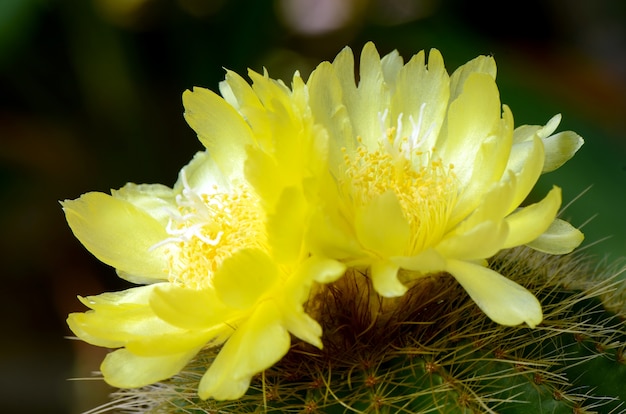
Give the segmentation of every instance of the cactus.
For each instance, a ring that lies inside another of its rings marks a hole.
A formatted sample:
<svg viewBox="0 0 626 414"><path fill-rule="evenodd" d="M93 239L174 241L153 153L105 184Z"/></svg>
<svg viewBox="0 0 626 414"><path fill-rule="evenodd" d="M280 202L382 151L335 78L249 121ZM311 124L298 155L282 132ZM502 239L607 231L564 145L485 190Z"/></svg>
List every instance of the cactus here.
<svg viewBox="0 0 626 414"><path fill-rule="evenodd" d="M139 389L121 390L113 395L117 412L180 413L507 413L626 413L626 341L624 291L616 266L595 267L579 255L551 256L523 247L502 252L491 260L490 267L526 287L540 299L544 312L544 322L534 330L524 326L507 327L493 323L476 306L453 278L444 274L417 279L403 298L383 299L374 292L367 274L353 270L335 283L323 286L308 302L308 311L317 316L324 329L324 347L321 351L306 344L295 342L290 351L279 363L257 376L247 394L237 401L200 400L196 394L198 381L218 350L206 349L178 375L164 382Z"/></svg>

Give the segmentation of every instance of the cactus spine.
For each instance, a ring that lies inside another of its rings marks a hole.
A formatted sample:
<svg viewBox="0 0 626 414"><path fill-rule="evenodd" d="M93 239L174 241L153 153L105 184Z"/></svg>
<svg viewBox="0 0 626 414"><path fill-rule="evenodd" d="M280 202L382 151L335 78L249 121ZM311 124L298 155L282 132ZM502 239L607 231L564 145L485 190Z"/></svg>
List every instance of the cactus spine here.
<svg viewBox="0 0 626 414"><path fill-rule="evenodd" d="M297 342L282 361L256 378L247 394L238 401L201 401L194 392L204 370L216 353L216 349L206 349L180 374L162 383L139 389L118 391L114 396L118 412L181 413L486 413L626 413L626 341L624 291L617 268L599 270L577 255L557 257L545 255L526 248L517 248L501 253L491 260L490 267L531 290L542 302L545 321L537 328L500 326L490 321L467 296L464 290L449 275L435 275L419 279L402 298L382 300L372 289L367 273L352 271L334 284L323 286L309 302L309 310L324 327L324 351Z"/></svg>

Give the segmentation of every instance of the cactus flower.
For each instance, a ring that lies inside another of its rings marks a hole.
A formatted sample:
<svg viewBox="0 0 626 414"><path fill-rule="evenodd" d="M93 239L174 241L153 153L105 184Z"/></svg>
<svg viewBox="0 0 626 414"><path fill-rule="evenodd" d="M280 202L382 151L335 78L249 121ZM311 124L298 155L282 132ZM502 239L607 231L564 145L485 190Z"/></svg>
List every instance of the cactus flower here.
<svg viewBox="0 0 626 414"><path fill-rule="evenodd" d="M453 275L482 310L494 321L508 326L525 322L532 328L542 321L541 305L531 293L486 266L486 260L501 250L525 244L548 253L567 253L582 242L582 233L556 217L561 203L561 190L555 186L539 203L521 206L542 172L556 168L572 156L582 143L582 138L571 132L552 135L561 118L557 115L543 127L526 126L514 129L512 111L501 103L495 80L496 66L492 57L479 57L458 68L450 77L446 71L441 54L436 50L431 51L426 65L424 52L419 52L405 65L396 51L381 58L371 42L362 51L358 85L354 78L354 56L349 48L344 49L332 63L322 63L312 74L308 82L310 103L314 119L329 132L329 178L322 201L314 217L310 238L312 251L357 267L369 268L375 289L384 297L404 295L407 280L436 272L447 272ZM399 269L408 270L402 280L398 276Z"/></svg>
<svg viewBox="0 0 626 414"><path fill-rule="evenodd" d="M257 197L243 186L237 186L235 175L224 176L205 152L197 154L190 164L181 170L180 177L173 189L160 185L128 185L110 194L88 193L75 200L62 202L69 225L79 240L100 260L116 268L120 276L133 282L148 284L119 292L105 293L80 299L91 311L71 314L68 319L69 328L81 339L97 346L119 349L107 355L101 366L105 381L114 386L124 388L139 387L166 379L178 373L202 348L223 345L220 355L205 373L198 390L201 398L236 399L245 393L253 375L271 366L287 353L290 343L290 334L321 348L321 327L302 309L314 281L334 280L344 273L344 265L312 257L296 258L279 266L267 250L264 214Z"/></svg>
<svg viewBox="0 0 626 414"><path fill-rule="evenodd" d="M448 75L438 50L430 51L427 65L422 51L405 64L396 51L381 58L371 42L362 49L359 83L354 80L354 58L350 49L343 50L334 61L320 64L305 83L297 72L290 86L250 70L251 84L230 71L220 86L222 97L204 88L184 92L185 118L206 148L182 169L175 186L130 184L109 194L92 192L62 203L70 227L82 244L101 261L115 268L120 277L143 286L79 299L91 310L69 315L68 325L79 338L94 345L117 349L105 357L101 367L105 380L116 387L137 388L173 377L204 349L219 349L198 381L198 395L203 399L229 400L244 396L254 376L277 363L290 349L292 336L322 349L322 329L316 312L326 308L314 302L323 286L354 270L370 276L375 292L384 297L401 297L413 281L432 274L450 273L488 317L500 324L537 326L543 319L541 304L530 291L487 266L487 260L502 250L523 245L551 254L568 253L582 242L582 232L556 217L561 203L561 190L555 186L540 202L522 205L541 173L558 168L582 146L582 139L571 131L553 134L561 118L556 116L545 125L514 128L512 111L501 103L495 80L496 66L491 57L478 57Z"/></svg>

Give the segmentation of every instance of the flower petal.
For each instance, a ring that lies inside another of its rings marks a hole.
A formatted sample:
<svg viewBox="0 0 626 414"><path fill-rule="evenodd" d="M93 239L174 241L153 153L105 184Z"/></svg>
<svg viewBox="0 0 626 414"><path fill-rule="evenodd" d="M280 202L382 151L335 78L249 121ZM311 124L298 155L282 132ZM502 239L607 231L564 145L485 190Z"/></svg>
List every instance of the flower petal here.
<svg viewBox="0 0 626 414"><path fill-rule="evenodd" d="M125 349L120 349L108 354L101 365L101 370L106 382L115 387L126 388L136 388L151 384L168 378L180 372L191 359L196 355L200 348L196 348L183 353L154 357L145 357L135 355Z"/></svg>
<svg viewBox="0 0 626 414"><path fill-rule="evenodd" d="M438 50L432 49L429 54L427 67L425 63L425 53L422 51L415 55L411 59L398 73L394 93L391 101L389 121L396 123L400 117L400 122L412 133L405 135L412 135L421 150L429 151L433 148L445 118L450 91L449 86L449 77L445 69L442 57Z"/></svg>
<svg viewBox="0 0 626 414"><path fill-rule="evenodd" d="M276 298L276 303L280 310L283 320L284 327L293 335L321 349L323 345L321 340L322 330L321 326L315 320L305 313L303 305L309 298L312 282L316 275L310 271L318 266L306 266L310 259L307 259L302 267L292 275L288 279L285 285L284 294L280 295Z"/></svg>
<svg viewBox="0 0 626 414"><path fill-rule="evenodd" d="M276 184L284 182L283 171L277 165L276 161L271 155L259 148L250 146L246 149L246 159L244 169L245 176L248 183L252 185L256 192L269 207L270 211L280 194L281 186Z"/></svg>
<svg viewBox="0 0 626 414"><path fill-rule="evenodd" d="M151 285L135 287L121 291L110 292L106 292L95 296L79 297L79 301L91 309L98 311L117 310L133 308L139 306L147 305L153 291L158 287L167 283L156 283Z"/></svg>
<svg viewBox="0 0 626 414"><path fill-rule="evenodd" d="M518 325L524 322L533 328L543 320L541 306L536 297L526 289L498 273L485 267L471 263L455 260L448 260L446 271L453 275L483 312L496 323L509 326Z"/></svg>
<svg viewBox="0 0 626 414"><path fill-rule="evenodd" d="M544 199L537 203L525 207L511 214L505 219L509 227L508 235L503 248L508 248L522 245L530 242L538 237L546 231L555 218L561 203L561 191L559 187L554 187Z"/></svg>
<svg viewBox="0 0 626 414"><path fill-rule="evenodd" d="M342 84L343 100L352 124L354 134L362 139L363 144L368 148L373 149L378 148L378 142L382 132L379 117L384 108L388 107L389 94L384 79L380 57L373 43L367 42L362 51L360 61L360 77L358 88L354 90L354 73L342 71L340 79ZM374 95L378 99L369 99Z"/></svg>
<svg viewBox="0 0 626 414"><path fill-rule="evenodd" d="M296 337L320 349L324 347L321 339L322 329L318 322L307 314L301 309L286 309L283 311L284 317L284 325L287 330Z"/></svg>
<svg viewBox="0 0 626 414"><path fill-rule="evenodd" d="M198 392L201 399L213 398L220 400L240 398L248 389L252 376L271 366L281 359L288 351L290 344L290 338L289 334L282 324L280 314L276 306L270 300L261 303L245 324L239 327L223 347L210 367L200 381Z"/></svg>
<svg viewBox="0 0 626 414"><path fill-rule="evenodd" d="M258 97L248 82L241 76L235 72L227 69L225 79L219 85L220 92L224 99L239 112L246 116L245 111L251 108L253 108L257 110L262 109L262 105Z"/></svg>
<svg viewBox="0 0 626 414"><path fill-rule="evenodd" d="M544 173L556 170L573 156L583 144L584 142L583 138L571 131L566 131L548 137L543 140L545 148L545 161L542 172Z"/></svg>
<svg viewBox="0 0 626 414"><path fill-rule="evenodd" d="M218 298L215 290L209 288L205 289L193 289L171 284L162 284L155 289L150 297L149 303L155 314L164 321L172 325L183 329L190 330L207 329L217 324L220 324L228 320L233 311L223 304Z"/></svg>
<svg viewBox="0 0 626 414"><path fill-rule="evenodd" d="M170 355L175 355L199 349L208 346L215 346L220 345L227 340L229 336L233 334L233 328L226 325L216 325L210 329L161 334L144 335L126 344L125 349L138 357L158 357Z"/></svg>
<svg viewBox="0 0 626 414"><path fill-rule="evenodd" d="M442 257L463 260L478 260L490 257L502 249L508 233L508 227L504 221L494 221L488 220L481 223L466 231L457 233L452 233L441 241L435 248Z"/></svg>
<svg viewBox="0 0 626 414"><path fill-rule="evenodd" d="M311 280L314 280L319 283L328 283L333 282L340 278L345 273L347 266L343 263L339 261L314 255L305 260L300 271L311 276Z"/></svg>
<svg viewBox="0 0 626 414"><path fill-rule="evenodd" d="M502 114L502 118L498 124L496 134L488 137L482 142L474 160L472 167L471 177L468 182L463 185L451 215L449 225L455 225L466 217L475 209L480 206L482 208L489 203L484 199L495 183L501 180L505 171L512 144L512 135L513 117L509 108L505 104ZM502 200L497 205L503 205Z"/></svg>
<svg viewBox="0 0 626 414"><path fill-rule="evenodd" d="M175 207L175 194L172 189L164 185L158 184L140 184L128 183L119 190L112 190L111 193L114 198L126 201L153 217L161 223L164 228L168 224L171 212Z"/></svg>
<svg viewBox="0 0 626 414"><path fill-rule="evenodd" d="M307 244L313 253L338 260L360 256L362 251L353 233L336 209L327 209L326 211L319 209L313 213L309 226L310 230L307 234Z"/></svg>
<svg viewBox="0 0 626 414"><path fill-rule="evenodd" d="M273 213L268 215L266 229L267 227L268 241L271 247L274 258L281 262L293 261L300 257L304 235L307 229L306 222L308 210L308 205L306 200L300 189L293 187L287 187L281 194L276 205Z"/></svg>
<svg viewBox="0 0 626 414"><path fill-rule="evenodd" d="M225 260L216 272L213 278L213 284L219 297L227 306L239 309L245 309L253 306L258 299L272 287L277 280L279 271L277 267L268 255L260 250L250 249L243 249L236 252Z"/></svg>
<svg viewBox="0 0 626 414"><path fill-rule="evenodd" d="M343 66L336 67L326 62L319 65L311 74L307 83L310 95L309 106L317 124L323 125L332 139L329 140L329 168L333 171L344 166L344 148L347 153L353 153L357 144L356 136L345 105L343 99L342 87L347 87L339 79ZM337 57L336 61L343 62L351 59L353 63L352 51L344 49ZM354 74L352 70L351 75L354 84Z"/></svg>
<svg viewBox="0 0 626 414"><path fill-rule="evenodd" d="M407 287L399 281L398 274L399 266L390 261L387 262L379 261L371 264L371 272L372 282L375 289L382 297L395 297L402 296L407 291Z"/></svg>
<svg viewBox="0 0 626 414"><path fill-rule="evenodd" d="M112 348L122 347L128 343L138 339L145 335L157 335L169 333L181 333L180 329L168 324L156 316L148 304L148 298L156 284L126 290L119 292L107 293L80 299L83 303L94 310L82 313L73 313L69 315L67 322L73 333L86 342L94 345Z"/></svg>
<svg viewBox="0 0 626 414"><path fill-rule="evenodd" d="M410 270L424 274L432 273L445 270L445 258L434 249L430 248L425 250L414 256L402 257L393 257L392 261L400 267L404 269Z"/></svg>
<svg viewBox="0 0 626 414"><path fill-rule="evenodd" d="M403 65L403 60L398 51L395 50L384 56L381 60L381 64L386 84L390 87L394 87L396 82L397 76ZM393 93L393 90L390 91Z"/></svg>
<svg viewBox="0 0 626 414"><path fill-rule="evenodd" d="M536 250L551 254L568 254L581 244L584 239L584 234L569 223L563 220L556 218L550 225L546 231L533 241L526 243L526 245Z"/></svg>
<svg viewBox="0 0 626 414"><path fill-rule="evenodd" d="M460 229L470 228L486 220L499 220L504 218L509 212L515 193L517 180L513 174L509 172L509 179L501 181L492 186L490 190L483 194L481 202L474 211L471 216L459 225Z"/></svg>
<svg viewBox="0 0 626 414"><path fill-rule="evenodd" d="M441 158L454 165L454 171L462 186L470 182L477 153L485 139L495 133L500 127L500 117L501 107L498 89L493 78L485 73L472 73L468 77L463 87L463 93L450 104L446 123L437 143Z"/></svg>
<svg viewBox="0 0 626 414"><path fill-rule="evenodd" d="M162 254L161 248L151 249L158 243L169 237L162 224L149 214L127 201L115 198L104 193L90 192L75 200L65 200L62 204L68 223L74 234L89 251L101 261L125 273L139 277L141 281L150 282L167 279L167 266L166 257Z"/></svg>
<svg viewBox="0 0 626 414"><path fill-rule="evenodd" d="M185 184L197 194L213 194L217 191L222 191L229 188L230 184L224 177L218 166L211 157L208 151L202 151L196 153L190 162L186 166L182 168L179 174L178 179L174 186L175 193L179 194L183 191Z"/></svg>
<svg viewBox="0 0 626 414"><path fill-rule="evenodd" d="M310 298L312 282L328 283L336 280L344 274L347 265L340 262L315 255L304 260L296 270L287 277L283 290L274 297L284 319L284 325L293 335L321 349L322 345L321 338L322 331L320 325L304 312L303 304Z"/></svg>
<svg viewBox="0 0 626 414"><path fill-rule="evenodd" d="M185 109L185 120L196 132L200 140L209 151L211 156L219 166L225 177L241 177L243 173L242 169L246 145L253 142L250 129L240 114L221 97L208 89L194 87L192 92L188 90L183 93L183 102Z"/></svg>
<svg viewBox="0 0 626 414"><path fill-rule="evenodd" d="M538 179L542 172L545 158L543 143L538 136L534 136L532 140L512 147L512 152L507 169L515 172L516 181L514 198L507 213L510 213L520 205L528 195L537 182ZM519 163L516 166L515 159Z"/></svg>
<svg viewBox="0 0 626 414"><path fill-rule="evenodd" d="M389 191L375 198L367 205L358 210L355 219L355 228L358 239L366 249L373 251L385 257L401 255L404 251L410 239L410 227L403 213L402 208L396 196L393 192Z"/></svg>
<svg viewBox="0 0 626 414"><path fill-rule="evenodd" d="M488 75L495 80L497 70L495 60L490 56L479 56L461 66L454 71L450 78L450 102L456 99L464 90L464 86L469 76L475 73L483 73Z"/></svg>

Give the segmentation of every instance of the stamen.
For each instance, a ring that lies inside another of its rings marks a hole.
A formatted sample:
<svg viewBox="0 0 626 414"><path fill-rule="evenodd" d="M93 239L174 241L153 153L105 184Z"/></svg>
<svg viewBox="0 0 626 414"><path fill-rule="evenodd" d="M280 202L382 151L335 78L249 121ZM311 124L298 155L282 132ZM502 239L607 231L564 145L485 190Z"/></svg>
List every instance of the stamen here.
<svg viewBox="0 0 626 414"><path fill-rule="evenodd" d="M396 120L396 126L386 127L388 109L378 115L383 129L383 137L379 142L379 149L373 151L360 145L351 156L344 151L345 177L340 183L342 190L353 203L355 207L368 204L371 200L389 191L394 193L401 205L404 214L411 227L412 241L406 254L422 250L445 233L448 218L456 199L457 184L452 165L445 167L432 148L424 148L425 142L434 129L434 124L429 127L425 134L419 134L424 122L425 102L420 107L418 122L410 115L411 131L406 137L401 113Z"/></svg>
<svg viewBox="0 0 626 414"><path fill-rule="evenodd" d="M215 192L211 194L201 193L190 187L184 170L181 175L183 190L175 198L177 209L169 212L170 217L165 231L171 236L153 245L150 251L164 246L171 245L165 252L169 257L169 278L171 282L194 288L210 285L212 275L219 265L228 255L241 248L260 246L266 242L260 215L262 211L258 200L242 187L234 191L220 192L214 187Z"/></svg>

